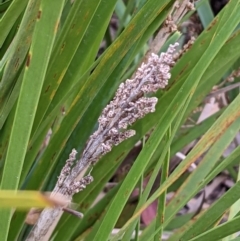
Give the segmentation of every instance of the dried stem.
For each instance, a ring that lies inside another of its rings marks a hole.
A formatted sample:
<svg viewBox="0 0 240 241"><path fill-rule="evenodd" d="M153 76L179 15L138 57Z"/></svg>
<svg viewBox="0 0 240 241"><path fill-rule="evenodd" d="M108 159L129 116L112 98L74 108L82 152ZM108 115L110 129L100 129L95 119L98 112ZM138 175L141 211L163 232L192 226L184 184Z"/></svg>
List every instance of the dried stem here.
<svg viewBox="0 0 240 241"><path fill-rule="evenodd" d="M192 10L194 9L194 5L188 0L184 0L180 1L179 0L175 2L171 11L167 17L164 24L157 34L153 41L151 43L149 47L149 49L144 57L143 62L144 62L148 59L151 54L152 53L153 53L157 54L160 50L167 39L173 32L177 31L177 25L180 21L182 17L186 14L187 11Z"/></svg>

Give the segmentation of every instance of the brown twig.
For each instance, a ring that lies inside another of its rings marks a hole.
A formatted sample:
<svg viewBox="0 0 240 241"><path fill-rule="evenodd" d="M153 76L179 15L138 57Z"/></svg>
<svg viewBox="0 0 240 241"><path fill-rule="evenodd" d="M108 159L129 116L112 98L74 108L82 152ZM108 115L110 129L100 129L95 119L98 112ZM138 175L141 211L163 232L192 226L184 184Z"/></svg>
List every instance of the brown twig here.
<svg viewBox="0 0 240 241"><path fill-rule="evenodd" d="M151 43L149 47L149 49L144 57L143 62L147 60L151 53L153 53L158 54L158 53L167 39L173 32L177 31L177 25L180 21L182 17L186 14L187 11L195 9L192 3L188 0L179 0L177 1L176 1L166 20L162 27L159 31L154 39Z"/></svg>

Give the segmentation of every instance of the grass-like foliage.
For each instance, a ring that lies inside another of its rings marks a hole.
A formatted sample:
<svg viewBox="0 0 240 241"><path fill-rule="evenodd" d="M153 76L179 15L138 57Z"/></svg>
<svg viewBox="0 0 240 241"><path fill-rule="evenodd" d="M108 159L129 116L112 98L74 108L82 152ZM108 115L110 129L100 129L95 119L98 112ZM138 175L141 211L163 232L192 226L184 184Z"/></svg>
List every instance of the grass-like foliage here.
<svg viewBox="0 0 240 241"><path fill-rule="evenodd" d="M162 0L60 0L56 1L42 0L0 0L0 199L0 241L44 240L63 241L112 241L123 240L148 241L152 240L193 241L238 240L239 222L240 177L238 165L240 154L239 142L240 112L239 78L240 74L240 0L230 0L220 9L214 7L216 1ZM225 185L224 191L219 185ZM217 194L210 197L211 192Z"/></svg>

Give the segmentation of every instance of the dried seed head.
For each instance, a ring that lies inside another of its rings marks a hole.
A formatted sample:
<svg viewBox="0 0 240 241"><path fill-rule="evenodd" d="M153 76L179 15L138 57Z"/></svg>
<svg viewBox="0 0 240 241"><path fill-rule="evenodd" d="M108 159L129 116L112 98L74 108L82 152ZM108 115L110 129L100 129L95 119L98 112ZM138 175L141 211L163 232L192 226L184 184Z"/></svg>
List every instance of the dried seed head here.
<svg viewBox="0 0 240 241"><path fill-rule="evenodd" d="M61 172L59 178L58 176L58 181L57 183L58 187L61 187L63 184L65 180L69 175L71 171L71 167L73 166L75 159L76 161L76 157L77 151L74 149L72 149L72 151L69 156L69 158L66 162L66 163Z"/></svg>
<svg viewBox="0 0 240 241"><path fill-rule="evenodd" d="M161 55L152 54L149 58L147 62L142 64L138 69L133 79L127 79L125 82L120 84L113 99L103 110L98 120L99 125L97 129L90 138L83 152L81 159L77 162L75 167L71 170L72 165L76 155L74 150L70 155L68 160L59 177L58 185L61 186L66 179L67 174L71 176L70 180L74 180L81 172L85 167L92 165L102 157L102 156L111 151L112 147L118 145L123 141L135 135L135 131L126 129L139 119L143 118L146 114L154 112L156 104L158 100L156 97L146 97L147 94L153 93L160 89L165 88L171 76L170 71L175 62L173 56L178 43L173 44L175 45L170 45L166 53L161 53ZM67 184L67 191L70 196L84 189L92 180L88 175L78 181L71 181L69 186Z"/></svg>
<svg viewBox="0 0 240 241"><path fill-rule="evenodd" d="M88 184L89 185L94 180L92 176L90 175L88 175L84 177L79 181L74 181L70 186L68 190L68 194L72 196L73 195L78 192L84 190Z"/></svg>
<svg viewBox="0 0 240 241"><path fill-rule="evenodd" d="M93 135L101 144L92 156L96 159L96 155L100 155L99 157L110 151L113 145L117 145L124 140L134 135L134 131L123 131L126 129L140 118L142 118L147 114L155 111L155 106L157 102L157 98L153 97L152 98L144 97L144 95L155 92L159 89L165 88L171 76L170 71L175 62L173 58L173 54L179 43L175 43L174 45L170 45L166 53L161 53L161 55L152 54L149 58L147 62L142 64L136 73L134 79L128 79L123 83L120 84L113 99L104 109L98 120L99 124L99 128Z"/></svg>

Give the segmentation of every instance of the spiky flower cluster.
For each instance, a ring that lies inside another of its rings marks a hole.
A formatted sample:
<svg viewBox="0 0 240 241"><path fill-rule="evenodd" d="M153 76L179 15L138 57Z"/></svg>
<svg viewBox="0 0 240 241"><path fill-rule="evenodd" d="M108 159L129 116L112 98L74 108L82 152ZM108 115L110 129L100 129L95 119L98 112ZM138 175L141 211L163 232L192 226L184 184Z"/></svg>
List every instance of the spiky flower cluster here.
<svg viewBox="0 0 240 241"><path fill-rule="evenodd" d="M90 137L90 140L82 156L90 154L89 158L92 160L92 164L102 156L111 150L112 146L117 145L126 139L134 135L136 131L132 130L126 130L128 126L132 125L137 120L144 117L147 114L155 111L155 106L157 102L157 97L145 97L146 94L155 92L159 89L165 88L171 76L170 71L171 68L174 64L173 54L178 43L173 44L175 45L170 45L166 53L163 53L159 56L155 54L151 55L147 63L143 63L139 69L138 69L134 78L126 80L126 82L121 84L120 85L113 100L106 106L98 120L99 124L98 130Z"/></svg>
<svg viewBox="0 0 240 241"><path fill-rule="evenodd" d="M177 52L175 53L173 57L176 62L178 59L179 59L191 48L195 41L195 37L192 36L188 42L184 45L182 49L181 49Z"/></svg>
<svg viewBox="0 0 240 241"><path fill-rule="evenodd" d="M85 189L87 185L89 185L92 181L93 183L93 178L90 174L82 178L81 179L81 180L73 182L71 186L69 187L68 191L68 195L73 196L74 194L79 192Z"/></svg>
<svg viewBox="0 0 240 241"><path fill-rule="evenodd" d="M67 159L66 163L62 170L61 171L60 176L58 178L58 187L62 187L63 184L67 176L69 176L69 175L71 171L71 167L73 166L75 159L76 161L76 157L77 151L74 149L73 149L69 156L69 159Z"/></svg>
<svg viewBox="0 0 240 241"><path fill-rule="evenodd" d="M90 138L86 146L80 159L72 169L71 168L75 159L76 152L74 149L69 158L58 179L58 188L62 188L63 182L68 194L71 195L82 189L92 181L92 178L87 178L86 182L82 179L84 183L75 180L83 170L92 165L104 155L111 151L112 147L116 145L136 134L134 130L127 130L127 128L139 119L144 117L147 114L155 111L155 106L158 100L156 97L146 97L146 95L156 92L159 89L165 88L171 76L170 71L171 68L175 63L173 56L178 43L173 44L175 45L170 45L166 53L161 53L160 56L153 54L148 59L147 63L143 63L136 73L133 79L129 79L122 83L117 90L114 98L104 109L98 120L99 125L98 128Z"/></svg>

